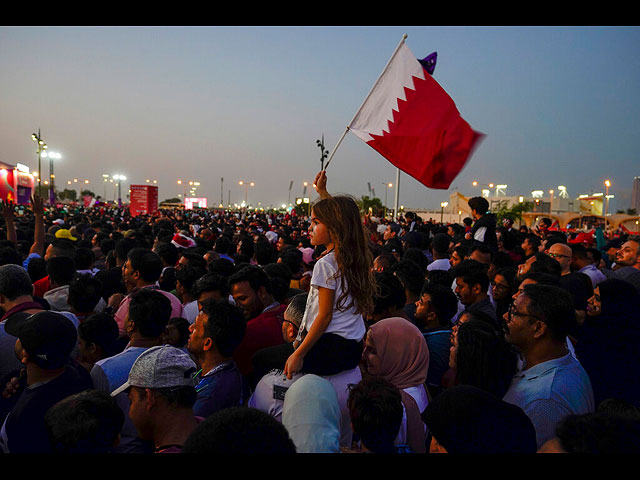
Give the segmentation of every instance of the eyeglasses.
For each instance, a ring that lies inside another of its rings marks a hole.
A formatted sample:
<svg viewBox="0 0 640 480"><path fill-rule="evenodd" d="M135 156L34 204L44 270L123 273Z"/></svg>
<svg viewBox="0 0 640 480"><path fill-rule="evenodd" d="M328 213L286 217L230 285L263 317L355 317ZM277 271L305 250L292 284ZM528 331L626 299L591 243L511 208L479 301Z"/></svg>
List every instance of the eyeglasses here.
<svg viewBox="0 0 640 480"><path fill-rule="evenodd" d="M497 283L494 281L492 281L491 284L494 288L506 290L509 289L509 286L507 285Z"/></svg>
<svg viewBox="0 0 640 480"><path fill-rule="evenodd" d="M571 258L570 256L557 253L548 253L548 255L552 258L559 258L557 257L564 258Z"/></svg>
<svg viewBox="0 0 640 480"><path fill-rule="evenodd" d="M291 324L297 331L299 328L300 327L296 324L286 319L282 316L278 316L279 320L281 320L281 322L285 322Z"/></svg>
<svg viewBox="0 0 640 480"><path fill-rule="evenodd" d="M541 318L535 315L532 315L524 313L517 312L513 303L512 303L509 308L508 313L509 321L513 317L517 316L524 317L529 317L534 318L540 321L544 321Z"/></svg>

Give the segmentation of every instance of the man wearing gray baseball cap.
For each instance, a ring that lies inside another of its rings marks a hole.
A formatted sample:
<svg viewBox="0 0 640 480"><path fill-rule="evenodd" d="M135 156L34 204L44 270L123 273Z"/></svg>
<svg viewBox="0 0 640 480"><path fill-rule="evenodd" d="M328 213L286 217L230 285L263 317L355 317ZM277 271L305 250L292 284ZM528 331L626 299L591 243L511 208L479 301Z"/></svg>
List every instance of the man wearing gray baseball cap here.
<svg viewBox="0 0 640 480"><path fill-rule="evenodd" d="M180 453L184 443L191 433L204 418L194 416L193 405L196 399L195 381L196 365L186 353L174 347L164 345L150 348L143 352L135 361L130 371L127 382L112 392L112 397L127 390L130 403L129 416L138 431L140 438L154 443L156 453Z"/></svg>

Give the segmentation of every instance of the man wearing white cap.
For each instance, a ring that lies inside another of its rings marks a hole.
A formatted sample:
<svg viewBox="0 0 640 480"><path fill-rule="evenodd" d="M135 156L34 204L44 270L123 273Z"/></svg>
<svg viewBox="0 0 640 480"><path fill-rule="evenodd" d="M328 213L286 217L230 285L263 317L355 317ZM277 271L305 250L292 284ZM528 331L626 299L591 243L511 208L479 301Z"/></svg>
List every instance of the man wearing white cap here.
<svg viewBox="0 0 640 480"><path fill-rule="evenodd" d="M127 390L130 403L129 417L136 427L141 438L154 443L156 453L180 453L184 443L196 427L204 418L195 416L192 409L196 396L194 375L196 371L196 366L187 353L174 347L166 345L149 348L135 360L128 377L128 381L111 394L115 396Z"/></svg>

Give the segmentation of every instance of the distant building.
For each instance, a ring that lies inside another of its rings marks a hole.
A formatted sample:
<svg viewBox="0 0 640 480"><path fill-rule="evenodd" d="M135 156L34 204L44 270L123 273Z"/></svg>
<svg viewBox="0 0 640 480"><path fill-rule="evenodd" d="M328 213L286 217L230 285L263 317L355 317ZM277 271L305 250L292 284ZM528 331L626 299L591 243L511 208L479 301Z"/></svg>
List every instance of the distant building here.
<svg viewBox="0 0 640 480"><path fill-rule="evenodd" d="M0 200L11 202L18 204L29 204L31 195L33 195L35 182L33 175L29 172L29 168L25 165L21 164L13 165L0 161Z"/></svg>

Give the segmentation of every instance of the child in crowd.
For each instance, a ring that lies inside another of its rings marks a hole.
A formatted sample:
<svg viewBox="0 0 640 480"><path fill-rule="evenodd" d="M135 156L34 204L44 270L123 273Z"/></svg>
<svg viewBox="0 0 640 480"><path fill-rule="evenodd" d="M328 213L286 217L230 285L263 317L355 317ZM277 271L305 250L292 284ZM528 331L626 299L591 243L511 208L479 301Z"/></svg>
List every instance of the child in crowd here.
<svg viewBox="0 0 640 480"><path fill-rule="evenodd" d="M360 361L366 329L363 316L373 310L373 301L375 294L375 281L371 269L373 258L368 246L367 235L356 202L349 196L330 196L326 189L326 175L324 170L317 175L314 183L321 199L315 203L311 211L311 225L309 230L312 246L322 245L327 248L314 267L307 305L298 336L294 343L295 350L287 360L284 372L288 378L300 371L322 375L333 375L356 367Z"/></svg>

